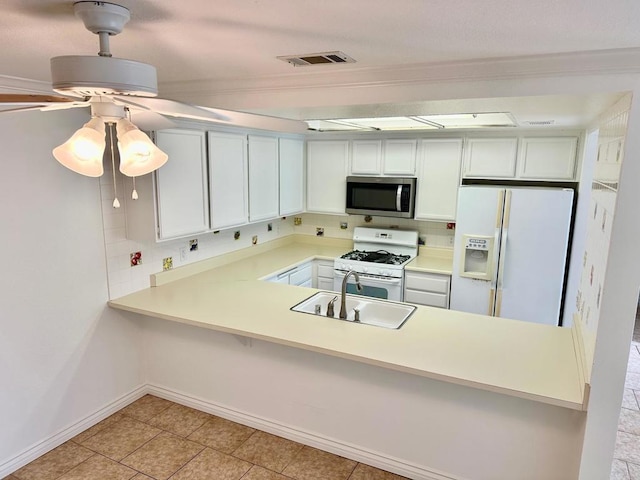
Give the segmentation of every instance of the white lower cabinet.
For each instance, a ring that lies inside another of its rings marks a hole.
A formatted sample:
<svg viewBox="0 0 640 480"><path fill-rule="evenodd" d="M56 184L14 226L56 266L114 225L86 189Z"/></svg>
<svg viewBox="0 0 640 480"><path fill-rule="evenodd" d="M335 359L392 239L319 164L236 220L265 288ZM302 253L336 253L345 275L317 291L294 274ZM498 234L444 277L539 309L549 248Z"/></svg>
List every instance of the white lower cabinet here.
<svg viewBox="0 0 640 480"><path fill-rule="evenodd" d="M427 273L421 272L405 271L404 300L406 302L416 304L444 308L449 308L450 276L448 275Z"/></svg>
<svg viewBox="0 0 640 480"><path fill-rule="evenodd" d="M312 262L307 262L275 275L270 276L264 281L307 287L311 287L313 282L313 267Z"/></svg>
<svg viewBox="0 0 640 480"><path fill-rule="evenodd" d="M209 168L211 225L212 229L222 229L246 224L248 220L248 170L247 135L213 132L208 132Z"/></svg>
<svg viewBox="0 0 640 480"><path fill-rule="evenodd" d="M323 290L334 291L334 261L330 260L314 260L314 282L313 287Z"/></svg>

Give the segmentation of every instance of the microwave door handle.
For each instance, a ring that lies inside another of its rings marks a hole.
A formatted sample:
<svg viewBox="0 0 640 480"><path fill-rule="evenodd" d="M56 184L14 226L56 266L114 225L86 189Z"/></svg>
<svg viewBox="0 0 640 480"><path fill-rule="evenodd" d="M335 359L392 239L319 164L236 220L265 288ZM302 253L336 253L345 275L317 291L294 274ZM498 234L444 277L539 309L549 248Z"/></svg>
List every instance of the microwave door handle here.
<svg viewBox="0 0 640 480"><path fill-rule="evenodd" d="M396 200L396 210L401 213L402 205L401 200L403 188L403 184L399 185L398 185L397 189Z"/></svg>

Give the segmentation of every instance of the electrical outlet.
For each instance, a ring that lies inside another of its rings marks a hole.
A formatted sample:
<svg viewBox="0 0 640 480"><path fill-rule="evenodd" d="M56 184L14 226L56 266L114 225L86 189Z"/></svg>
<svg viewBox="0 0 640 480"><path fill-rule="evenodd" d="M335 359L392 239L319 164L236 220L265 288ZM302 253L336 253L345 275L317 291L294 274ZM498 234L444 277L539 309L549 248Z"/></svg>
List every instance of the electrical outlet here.
<svg viewBox="0 0 640 480"><path fill-rule="evenodd" d="M448 237L448 245L452 247L454 246L454 236L452 235Z"/></svg>
<svg viewBox="0 0 640 480"><path fill-rule="evenodd" d="M179 252L180 250L180 259L182 262L186 261L187 255L187 251L188 253L187 247L180 247Z"/></svg>

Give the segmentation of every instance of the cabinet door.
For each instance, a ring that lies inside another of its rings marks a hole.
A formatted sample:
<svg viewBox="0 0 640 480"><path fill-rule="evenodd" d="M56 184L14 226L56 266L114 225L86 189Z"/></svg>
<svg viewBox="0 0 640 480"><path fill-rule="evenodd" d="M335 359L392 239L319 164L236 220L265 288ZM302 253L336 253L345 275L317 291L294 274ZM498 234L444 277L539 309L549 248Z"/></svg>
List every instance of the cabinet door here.
<svg viewBox="0 0 640 480"><path fill-rule="evenodd" d="M487 178L515 178L516 172L517 138L471 138L467 140L464 157L464 177Z"/></svg>
<svg viewBox="0 0 640 480"><path fill-rule="evenodd" d="M416 156L417 140L413 139L394 139L392 140L385 140L384 147L383 174L388 175L415 175Z"/></svg>
<svg viewBox="0 0 640 480"><path fill-rule="evenodd" d="M278 188L279 178L278 155L278 139L273 137L266 137L250 135L248 139L249 207L249 221L254 222L276 218L279 214L279 192Z"/></svg>
<svg viewBox="0 0 640 480"><path fill-rule="evenodd" d="M247 169L247 139L245 135L210 132L208 134L211 225L215 229L232 227L247 223L248 218Z"/></svg>
<svg viewBox="0 0 640 480"><path fill-rule="evenodd" d="M355 175L380 175L382 168L382 141L378 140L357 140L352 142L352 152L351 173Z"/></svg>
<svg viewBox="0 0 640 480"><path fill-rule="evenodd" d="M349 142L345 141L307 141L307 211L311 212L345 214L346 192L346 180L348 160L348 150Z"/></svg>
<svg viewBox="0 0 640 480"><path fill-rule="evenodd" d="M462 151L462 139L439 139L435 140L424 140L420 142L415 218L419 220L455 221L458 191L460 184L460 175Z"/></svg>
<svg viewBox="0 0 640 480"><path fill-rule="evenodd" d="M167 239L206 231L209 227L209 216L206 165L206 152L204 132L184 130L165 130L156 132L156 145L169 156L169 161L156 172L156 178L158 235L159 239Z"/></svg>
<svg viewBox="0 0 640 480"><path fill-rule="evenodd" d="M279 141L279 216L285 216L290 215L304 211L304 144L302 140L281 138Z"/></svg>
<svg viewBox="0 0 640 480"><path fill-rule="evenodd" d="M520 178L532 179L569 180L574 178L576 157L577 137L525 138L521 140L519 159Z"/></svg>

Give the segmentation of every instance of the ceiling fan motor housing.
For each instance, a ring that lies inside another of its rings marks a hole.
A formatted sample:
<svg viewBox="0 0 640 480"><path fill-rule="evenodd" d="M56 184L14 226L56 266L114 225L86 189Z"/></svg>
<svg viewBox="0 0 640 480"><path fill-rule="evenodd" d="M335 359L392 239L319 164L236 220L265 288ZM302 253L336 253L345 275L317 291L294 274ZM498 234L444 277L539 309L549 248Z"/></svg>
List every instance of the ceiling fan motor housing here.
<svg viewBox="0 0 640 480"><path fill-rule="evenodd" d="M147 97L154 97L158 94L156 69L151 65L131 60L110 57L92 56L59 56L51 59L52 86L54 91L63 94L81 97L100 95L131 95Z"/></svg>

